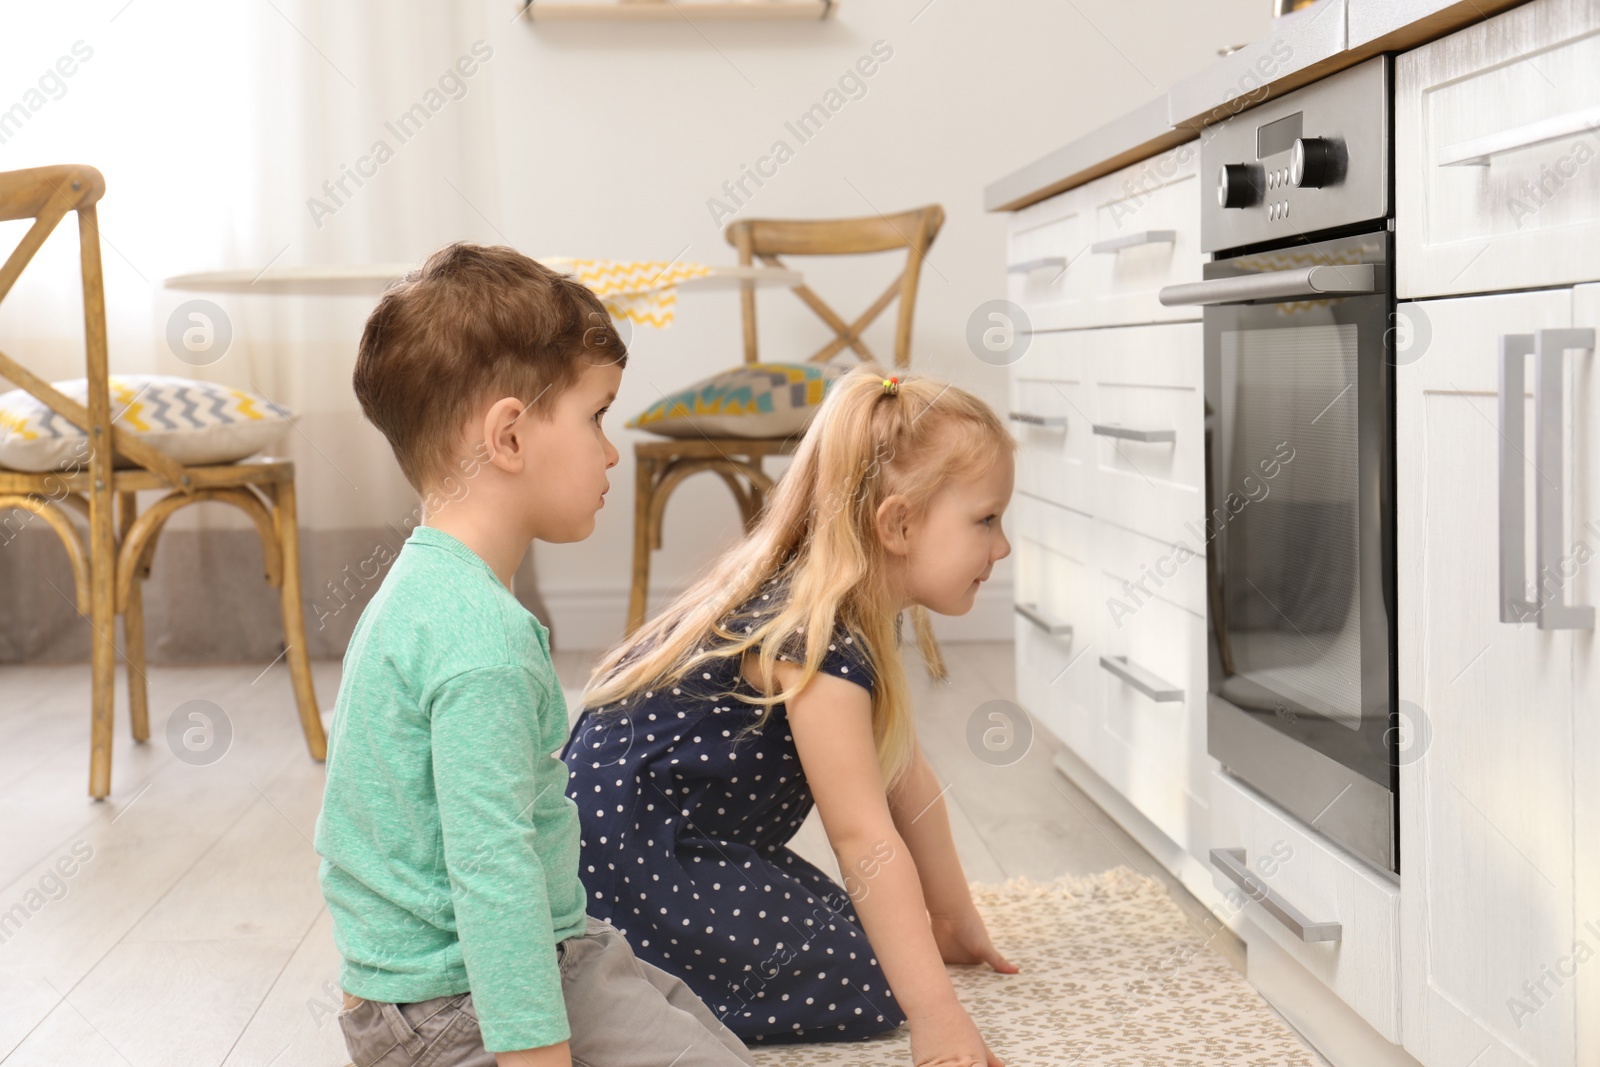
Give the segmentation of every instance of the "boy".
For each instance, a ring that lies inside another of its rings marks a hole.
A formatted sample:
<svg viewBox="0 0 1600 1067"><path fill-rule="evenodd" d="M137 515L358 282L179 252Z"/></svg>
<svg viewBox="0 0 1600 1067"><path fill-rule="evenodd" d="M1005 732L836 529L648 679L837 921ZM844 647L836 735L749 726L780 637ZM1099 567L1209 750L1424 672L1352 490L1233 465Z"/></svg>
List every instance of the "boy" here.
<svg viewBox="0 0 1600 1067"><path fill-rule="evenodd" d="M315 832L321 886L332 916L346 1003L338 1019L356 1064L528 1067L585 1063L731 1067L752 1062L746 1048L682 982L636 959L614 926L587 916L578 867L579 826L564 764L553 756L569 732L565 700L551 664L546 627L508 591L512 575L532 539L561 543L588 537L618 455L599 425L618 388L627 354L601 302L586 287L507 248L456 244L441 250L384 294L363 332L352 384L366 417L385 435L408 481L424 498L423 524L413 530L353 632L333 718L324 802Z"/></svg>

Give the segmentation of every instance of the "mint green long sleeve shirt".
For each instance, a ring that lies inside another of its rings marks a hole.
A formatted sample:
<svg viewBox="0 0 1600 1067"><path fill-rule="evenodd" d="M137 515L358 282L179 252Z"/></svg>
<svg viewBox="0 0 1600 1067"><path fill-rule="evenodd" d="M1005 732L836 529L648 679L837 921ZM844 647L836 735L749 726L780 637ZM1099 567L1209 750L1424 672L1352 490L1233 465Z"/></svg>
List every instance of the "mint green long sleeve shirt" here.
<svg viewBox="0 0 1600 1067"><path fill-rule="evenodd" d="M454 536L421 525L413 530L358 622L347 651L329 739L324 800L315 833L321 887L331 913L343 990L368 1000L405 1003L471 991L486 1050L493 1052L547 1046L570 1038L555 943L585 931L585 894L579 878L579 824L576 806L565 794L568 771L556 755L568 732L566 704L550 659L547 629L512 596L485 561Z"/></svg>

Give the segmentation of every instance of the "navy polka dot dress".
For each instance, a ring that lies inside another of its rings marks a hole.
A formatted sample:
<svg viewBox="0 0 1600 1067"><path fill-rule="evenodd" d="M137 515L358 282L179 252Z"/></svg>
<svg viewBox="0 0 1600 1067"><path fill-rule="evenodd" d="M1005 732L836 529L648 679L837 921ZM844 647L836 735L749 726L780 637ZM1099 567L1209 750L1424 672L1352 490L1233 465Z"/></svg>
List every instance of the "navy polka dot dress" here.
<svg viewBox="0 0 1600 1067"><path fill-rule="evenodd" d="M644 692L602 709L584 708L562 753L581 823L580 877L588 893L588 912L618 926L638 956L681 978L745 1042L832 1041L869 1036L905 1022L845 890L786 846L813 806L782 703L775 705L760 733L740 735L762 709L717 692L758 693L740 676L738 656L715 661L677 685ZM872 670L858 643L841 627L833 633L820 670L872 688ZM723 623L733 633L778 607L771 582ZM780 657L800 661L804 650L796 636Z"/></svg>

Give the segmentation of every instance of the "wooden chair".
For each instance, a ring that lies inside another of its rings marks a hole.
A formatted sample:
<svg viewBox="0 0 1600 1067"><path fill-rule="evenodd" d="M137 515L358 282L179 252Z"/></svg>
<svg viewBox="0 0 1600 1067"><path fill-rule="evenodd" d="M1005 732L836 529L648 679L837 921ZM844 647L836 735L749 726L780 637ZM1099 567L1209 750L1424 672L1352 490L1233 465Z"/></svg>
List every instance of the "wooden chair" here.
<svg viewBox="0 0 1600 1067"><path fill-rule="evenodd" d="M141 584L148 577L159 534L166 520L182 506L213 500L239 507L253 520L262 541L267 582L280 588L287 654L302 727L312 758L323 760L327 743L316 703L306 643L301 595L293 463L264 456L229 465L185 466L115 424L110 400L105 309L96 205L106 191L102 174L87 165L63 165L0 173L0 221L32 219L33 223L0 270L0 301L7 295L40 246L67 213L77 211L86 336L88 405L79 404L8 356L0 352L0 376L23 388L88 435L88 466L61 472L32 473L0 468L0 512L22 508L45 520L65 545L75 578L77 611L89 618L92 629L92 704L89 794L97 800L109 795L112 757L116 616L124 618L131 733L137 742L150 737ZM137 490L171 490L141 514L137 511ZM139 466L113 469L113 452ZM69 519L73 511L87 520L87 534Z"/></svg>
<svg viewBox="0 0 1600 1067"><path fill-rule="evenodd" d="M817 220L750 219L734 222L725 229L725 239L737 250L741 266L758 259L767 266L784 267L780 255L845 255L907 250L906 267L881 295L854 322L847 322L804 284L793 290L835 333L807 362L825 362L848 346L863 360L876 359L860 335L897 296L900 300L894 346L894 367L908 368L913 316L922 263L945 218L942 207L935 204L889 216ZM761 469L765 457L793 453L801 438L757 438L703 435L699 438L675 438L635 443L636 477L633 569L626 633L633 633L645 620L651 552L661 548L664 511L671 494L687 477L702 471L714 471L727 483L736 500L746 531L753 527L774 480ZM754 287L746 284L741 295L744 363L758 362Z"/></svg>

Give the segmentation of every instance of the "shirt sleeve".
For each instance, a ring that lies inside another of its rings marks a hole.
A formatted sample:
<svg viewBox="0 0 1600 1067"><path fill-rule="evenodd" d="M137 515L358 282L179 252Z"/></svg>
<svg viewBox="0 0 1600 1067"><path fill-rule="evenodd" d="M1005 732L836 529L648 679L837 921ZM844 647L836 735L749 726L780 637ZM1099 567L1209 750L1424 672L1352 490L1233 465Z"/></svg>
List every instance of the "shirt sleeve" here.
<svg viewBox="0 0 1600 1067"><path fill-rule="evenodd" d="M506 664L463 672L438 686L430 703L433 771L458 938L486 1051L495 1052L544 1047L571 1037L565 1007L545 871L534 847L535 763L540 757L540 716L553 714L543 687L524 667Z"/></svg>
<svg viewBox="0 0 1600 1067"><path fill-rule="evenodd" d="M843 678L862 686L870 692L874 689L874 674L870 660L858 638L853 637L843 625L838 625L831 636L819 668L819 672ZM796 634L784 644L779 654L778 659L803 662L806 648L801 635Z"/></svg>

